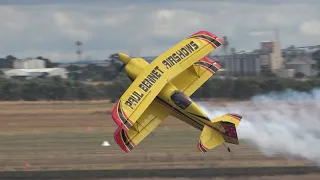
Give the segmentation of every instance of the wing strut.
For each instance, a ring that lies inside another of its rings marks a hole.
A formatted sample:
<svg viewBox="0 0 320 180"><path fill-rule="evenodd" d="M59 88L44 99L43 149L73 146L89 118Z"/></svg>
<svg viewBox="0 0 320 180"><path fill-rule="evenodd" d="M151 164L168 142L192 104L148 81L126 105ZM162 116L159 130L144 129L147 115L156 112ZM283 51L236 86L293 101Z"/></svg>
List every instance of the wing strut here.
<svg viewBox="0 0 320 180"><path fill-rule="evenodd" d="M198 67L198 72L197 75L199 79L200 77L200 64ZM200 62L200 61L201 60L197 61Z"/></svg>

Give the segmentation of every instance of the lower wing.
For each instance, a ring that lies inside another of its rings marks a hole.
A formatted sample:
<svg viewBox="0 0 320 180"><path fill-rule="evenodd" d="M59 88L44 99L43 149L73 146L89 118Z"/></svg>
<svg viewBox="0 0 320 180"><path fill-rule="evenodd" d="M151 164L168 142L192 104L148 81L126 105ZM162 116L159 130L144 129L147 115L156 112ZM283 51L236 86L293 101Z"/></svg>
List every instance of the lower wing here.
<svg viewBox="0 0 320 180"><path fill-rule="evenodd" d="M174 78L171 82L178 89L188 96L190 96L201 86L213 75L222 67L214 61L207 57L205 57L195 63L180 74Z"/></svg>
<svg viewBox="0 0 320 180"><path fill-rule="evenodd" d="M129 152L135 147L155 129L169 114L169 110L167 109L156 101L153 101L150 105L137 121L126 131L122 128L118 127L114 134L114 138L116 142L125 152Z"/></svg>

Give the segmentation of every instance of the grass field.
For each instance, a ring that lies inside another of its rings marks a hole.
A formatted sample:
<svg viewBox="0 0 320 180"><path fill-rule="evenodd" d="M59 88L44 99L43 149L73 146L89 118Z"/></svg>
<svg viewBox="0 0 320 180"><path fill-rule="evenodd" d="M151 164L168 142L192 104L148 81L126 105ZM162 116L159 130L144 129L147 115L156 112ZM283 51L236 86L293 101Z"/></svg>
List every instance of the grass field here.
<svg viewBox="0 0 320 180"><path fill-rule="evenodd" d="M200 153L196 148L200 133L191 127L178 120L173 118L169 118L162 124L134 150L127 154L121 150L113 140L113 133L116 128L115 124L111 118L111 112L113 105L106 101L82 101L62 102L0 102L0 140L1 144L0 149L0 171L29 170L103 169L144 168L184 168L207 167L274 166L291 166L308 164L300 160L287 160L281 157L268 158L264 156L255 148L243 141L240 146L230 146L233 152L229 153L223 145L205 154ZM102 141L110 141L111 147L101 147ZM222 105L227 102L218 102Z"/></svg>

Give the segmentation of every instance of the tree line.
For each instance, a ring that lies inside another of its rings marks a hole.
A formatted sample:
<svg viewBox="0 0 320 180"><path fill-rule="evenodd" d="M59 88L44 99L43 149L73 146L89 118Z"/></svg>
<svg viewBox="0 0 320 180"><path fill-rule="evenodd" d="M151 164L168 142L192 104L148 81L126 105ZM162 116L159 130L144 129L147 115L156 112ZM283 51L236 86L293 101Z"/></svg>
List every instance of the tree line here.
<svg viewBox="0 0 320 180"><path fill-rule="evenodd" d="M12 101L17 100L37 101L38 100L83 100L108 99L114 102L120 97L129 86L131 82L125 74L120 74L112 83L106 84L87 84L76 80L64 79L57 77L51 77L43 79L39 78L28 80L21 80L0 78L0 100ZM320 88L320 79L312 79L304 81L291 79L271 78L250 78L228 79L221 79L213 78L208 81L191 96L195 99L210 98L243 99L248 99L255 95L276 91L280 92L289 88L298 91L308 92L315 88Z"/></svg>
<svg viewBox="0 0 320 180"><path fill-rule="evenodd" d="M115 79L121 72L118 71L121 66L121 64L114 61L115 60L110 60L110 64L106 67L100 66L94 64L90 64L84 67L80 67L75 65L71 65L66 67L69 73L68 74L68 78L73 80L86 81L88 80L93 81L110 81Z"/></svg>
<svg viewBox="0 0 320 180"><path fill-rule="evenodd" d="M62 79L58 77L42 78L37 78L29 80L25 80L9 79L1 77L0 71L0 100L27 100L31 101L42 100L81 100L104 99L109 99L113 101L117 100L129 86L131 82L124 72L118 72L122 64L114 60L110 60L110 65L106 67L102 67L91 64L86 67L69 66L67 68L69 72L69 79ZM208 81L191 96L196 99L209 98L248 99L255 95L262 94L274 91L283 91L287 89L308 92L313 89L320 87L320 80L316 78L304 81L293 79L286 79L270 76L268 77L260 77L240 78L234 79L230 78L224 79L213 78ZM17 58L13 56L8 56L4 58L0 58L0 67L5 68L12 68L13 62ZM312 57L319 63L317 65L320 70L320 50L313 53ZM83 82L89 79L95 81L107 81L111 83L90 84ZM52 62L48 59L41 57L36 58L46 60L47 67L54 67L58 65Z"/></svg>

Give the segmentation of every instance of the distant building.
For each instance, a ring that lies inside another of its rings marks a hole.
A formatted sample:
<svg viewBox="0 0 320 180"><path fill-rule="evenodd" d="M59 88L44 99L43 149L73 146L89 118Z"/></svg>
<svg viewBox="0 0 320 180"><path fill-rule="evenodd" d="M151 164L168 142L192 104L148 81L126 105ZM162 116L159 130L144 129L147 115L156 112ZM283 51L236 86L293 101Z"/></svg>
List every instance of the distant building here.
<svg viewBox="0 0 320 180"><path fill-rule="evenodd" d="M9 78L30 79L36 77L44 78L47 77L54 76L58 76L62 78L67 78L67 70L64 68L46 68L46 63L44 60L38 59L34 59L28 58L30 59L19 60L15 60L13 63L13 69L9 69L3 70L4 76L8 78Z"/></svg>
<svg viewBox="0 0 320 180"><path fill-rule="evenodd" d="M285 61L284 63L286 68L294 69L295 70L295 74L300 73L300 77L303 73L304 76L310 77L315 76L319 73L316 67L317 63L313 58L312 60L312 54L318 51L320 47L320 45L316 45L318 46L309 46L299 47L291 46L282 50L283 52L283 56Z"/></svg>
<svg viewBox="0 0 320 180"><path fill-rule="evenodd" d="M259 54L255 53L240 53L242 54L237 53L233 53L233 54L221 56L219 58L219 63L224 69L225 67L225 71L224 73L229 76L257 76L259 75L261 70L260 65L261 67L259 56Z"/></svg>
<svg viewBox="0 0 320 180"><path fill-rule="evenodd" d="M288 69L282 68L284 69L277 69L275 74L279 77L286 78L293 78L296 72L295 73L295 69Z"/></svg>
<svg viewBox="0 0 320 180"><path fill-rule="evenodd" d="M279 41L264 41L266 42L261 42L261 49L260 54L261 68L262 72L270 72L275 73L279 72L276 70L283 69L284 67L284 60L282 56L282 53Z"/></svg>
<svg viewBox="0 0 320 180"><path fill-rule="evenodd" d="M11 69L4 71L4 75L9 78L29 79L31 78L40 77L44 77L42 78L53 76L58 76L62 78L67 78L67 72L65 68L43 68L39 69Z"/></svg>
<svg viewBox="0 0 320 180"><path fill-rule="evenodd" d="M226 53L218 58L221 66L225 69L225 73L229 76L258 76L265 72L270 73L274 72L277 69L281 69L283 65L282 66L283 61L280 47L280 43L276 42L261 42L261 48L252 52L237 52L233 51L230 53Z"/></svg>
<svg viewBox="0 0 320 180"><path fill-rule="evenodd" d="M46 64L44 60L36 59L25 59L23 60L15 60L13 63L13 68L16 69L38 69L45 68L46 66Z"/></svg>
<svg viewBox="0 0 320 180"><path fill-rule="evenodd" d="M310 57L306 57L307 56L303 57L298 57L290 58L285 64L286 67L290 69L294 69L295 71L295 73L303 73L303 75L308 76L314 76L318 73L317 72L315 69L311 68L316 65L316 62L312 59Z"/></svg>

